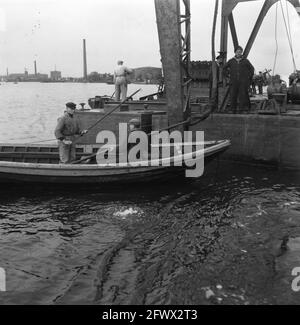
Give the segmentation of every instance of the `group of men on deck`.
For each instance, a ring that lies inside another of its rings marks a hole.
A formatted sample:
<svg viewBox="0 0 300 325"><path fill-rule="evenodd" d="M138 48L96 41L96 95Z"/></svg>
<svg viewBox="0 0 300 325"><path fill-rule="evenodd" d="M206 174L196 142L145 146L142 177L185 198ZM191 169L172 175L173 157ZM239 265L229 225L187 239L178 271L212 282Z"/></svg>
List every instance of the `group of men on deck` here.
<svg viewBox="0 0 300 325"><path fill-rule="evenodd" d="M248 59L243 56L243 49L240 45L235 48L235 56L228 61L223 67L223 74L229 81L230 103L231 110L233 113L237 113L239 109L250 109L249 89L252 87L253 93L256 93L256 86L258 86L258 93L262 95L264 80L261 70L254 80L254 68ZM115 94L115 98L117 101L126 99L127 91L128 77L133 71L123 65L123 61L119 60L117 64L118 64L114 71ZM223 64L220 55L217 59L218 65Z"/></svg>
<svg viewBox="0 0 300 325"><path fill-rule="evenodd" d="M235 50L235 56L228 61L223 67L223 75L229 79L230 104L232 113L238 113L238 103L239 105L239 109L250 109L249 89L252 84L254 73L254 68L248 59L243 56L243 51L242 47L238 46ZM89 130L81 130L77 120L74 116L74 112L76 108L76 104L70 102L66 104L66 110L63 116L58 119L58 123L55 130L55 135L58 141L60 160L61 163L70 163L76 161L76 136L81 136L87 133ZM132 70L123 65L123 61L119 60L114 71L115 95L116 101L125 100L127 95L128 76L133 72ZM217 61L219 66L223 63L218 56ZM262 93L262 85L259 89L259 92Z"/></svg>

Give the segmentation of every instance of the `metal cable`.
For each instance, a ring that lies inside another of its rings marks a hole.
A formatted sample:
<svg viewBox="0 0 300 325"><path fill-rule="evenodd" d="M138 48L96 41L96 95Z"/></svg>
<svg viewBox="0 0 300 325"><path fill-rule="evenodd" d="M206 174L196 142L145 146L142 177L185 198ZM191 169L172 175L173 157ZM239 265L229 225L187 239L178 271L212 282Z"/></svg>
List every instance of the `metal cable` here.
<svg viewBox="0 0 300 325"><path fill-rule="evenodd" d="M288 41L289 44L292 57L293 65L294 67L294 71L298 70L296 69L296 65L294 57L293 47L292 44L289 33L285 17L282 4L282 1L280 0L281 9L284 21L286 31L287 35Z"/></svg>
<svg viewBox="0 0 300 325"><path fill-rule="evenodd" d="M289 37L293 48L293 44L291 34L290 22L289 15L288 5L287 1L285 1L286 7L287 18L288 22L288 25Z"/></svg>

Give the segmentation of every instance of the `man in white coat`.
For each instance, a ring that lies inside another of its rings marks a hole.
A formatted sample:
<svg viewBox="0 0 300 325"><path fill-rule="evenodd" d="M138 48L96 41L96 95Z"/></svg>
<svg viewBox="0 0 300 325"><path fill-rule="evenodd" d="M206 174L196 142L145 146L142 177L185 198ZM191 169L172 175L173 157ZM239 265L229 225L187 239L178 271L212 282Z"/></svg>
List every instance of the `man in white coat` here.
<svg viewBox="0 0 300 325"><path fill-rule="evenodd" d="M128 75L132 73L133 71L134 70L130 69L123 65L123 61L120 60L116 63L118 64L114 72L115 93L115 97L116 101L120 101L120 96L122 101L126 100L127 93Z"/></svg>

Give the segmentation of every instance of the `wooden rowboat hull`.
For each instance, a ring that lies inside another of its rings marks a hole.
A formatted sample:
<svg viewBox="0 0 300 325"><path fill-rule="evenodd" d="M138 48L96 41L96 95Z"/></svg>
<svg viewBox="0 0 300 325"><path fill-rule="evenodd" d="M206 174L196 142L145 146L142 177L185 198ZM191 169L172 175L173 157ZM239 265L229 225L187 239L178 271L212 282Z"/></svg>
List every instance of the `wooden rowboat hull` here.
<svg viewBox="0 0 300 325"><path fill-rule="evenodd" d="M124 170L120 171L116 171L113 173L89 173L84 176L79 174L70 176L59 175L39 174L19 173L13 172L9 173L5 172L0 172L0 183L35 183L68 184L97 184L118 183L122 184L127 183L146 182L163 181L176 177L184 177L184 170L181 168L173 168L156 168L144 170L138 170L134 172Z"/></svg>
<svg viewBox="0 0 300 325"><path fill-rule="evenodd" d="M163 181L176 177L184 177L186 166L132 166L128 165L124 166L103 166L95 164L78 164L80 165L64 164L34 163L7 161L0 161L0 183L30 183L75 184L84 184L131 183ZM215 158L229 147L230 143L228 140L224 140L204 150L204 157L205 165ZM193 152L191 159L196 157Z"/></svg>

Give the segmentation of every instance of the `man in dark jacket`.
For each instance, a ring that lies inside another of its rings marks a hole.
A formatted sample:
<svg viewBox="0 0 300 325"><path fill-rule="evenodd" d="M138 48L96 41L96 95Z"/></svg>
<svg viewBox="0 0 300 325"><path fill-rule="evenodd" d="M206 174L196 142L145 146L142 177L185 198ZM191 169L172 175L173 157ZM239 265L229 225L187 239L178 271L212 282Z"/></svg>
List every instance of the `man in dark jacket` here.
<svg viewBox="0 0 300 325"><path fill-rule="evenodd" d="M264 78L264 76L262 72L260 71L259 70L259 74L256 81L258 88L260 96L261 95L263 94Z"/></svg>
<svg viewBox="0 0 300 325"><path fill-rule="evenodd" d="M58 140L59 151L60 163L66 164L76 160L76 144L75 140L77 135L82 135L88 132L86 130L80 131L79 121L74 117L74 113L76 108L76 104L70 102L66 104L66 110L63 116L59 118L55 131L55 136Z"/></svg>
<svg viewBox="0 0 300 325"><path fill-rule="evenodd" d="M225 76L230 78L229 84L230 90L230 103L231 109L235 114L237 111L237 100L239 103L239 109L250 109L249 89L254 73L254 68L248 59L244 58L242 54L243 52L242 47L238 46L235 50L235 56L231 59L224 65L223 72Z"/></svg>

